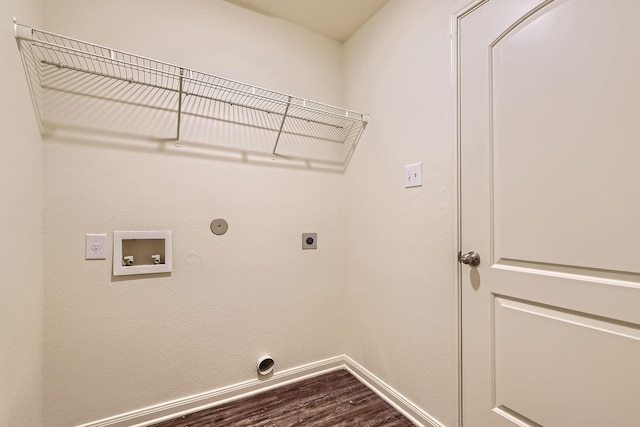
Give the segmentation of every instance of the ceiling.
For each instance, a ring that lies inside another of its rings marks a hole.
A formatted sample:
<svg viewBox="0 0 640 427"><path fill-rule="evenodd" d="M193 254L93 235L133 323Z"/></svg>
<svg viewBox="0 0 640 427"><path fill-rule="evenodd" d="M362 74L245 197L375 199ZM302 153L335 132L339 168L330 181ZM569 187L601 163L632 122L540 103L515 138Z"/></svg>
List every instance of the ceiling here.
<svg viewBox="0 0 640 427"><path fill-rule="evenodd" d="M346 40L383 6L389 1L387 0L225 0L236 5L259 13L288 21L341 42Z"/></svg>

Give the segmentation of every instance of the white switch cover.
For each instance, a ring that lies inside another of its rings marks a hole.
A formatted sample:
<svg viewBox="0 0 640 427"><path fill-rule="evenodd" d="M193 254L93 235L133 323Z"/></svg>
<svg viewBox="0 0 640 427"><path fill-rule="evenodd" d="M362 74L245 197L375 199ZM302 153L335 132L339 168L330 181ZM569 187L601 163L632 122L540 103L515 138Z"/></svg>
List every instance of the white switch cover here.
<svg viewBox="0 0 640 427"><path fill-rule="evenodd" d="M413 164L405 166L405 188L415 187L422 186L422 162Z"/></svg>
<svg viewBox="0 0 640 427"><path fill-rule="evenodd" d="M86 248L85 259L106 259L106 234L86 234Z"/></svg>

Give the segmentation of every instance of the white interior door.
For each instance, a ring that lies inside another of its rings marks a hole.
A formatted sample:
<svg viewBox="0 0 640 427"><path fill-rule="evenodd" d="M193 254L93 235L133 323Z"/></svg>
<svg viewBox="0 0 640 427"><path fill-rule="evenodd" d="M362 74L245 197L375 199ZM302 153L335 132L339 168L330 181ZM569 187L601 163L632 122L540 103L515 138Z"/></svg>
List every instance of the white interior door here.
<svg viewBox="0 0 640 427"><path fill-rule="evenodd" d="M640 0L490 0L458 19L458 67L462 252L478 251L481 263L476 267L461 264L463 419L464 427L525 426L565 427L640 426L640 156Z"/></svg>

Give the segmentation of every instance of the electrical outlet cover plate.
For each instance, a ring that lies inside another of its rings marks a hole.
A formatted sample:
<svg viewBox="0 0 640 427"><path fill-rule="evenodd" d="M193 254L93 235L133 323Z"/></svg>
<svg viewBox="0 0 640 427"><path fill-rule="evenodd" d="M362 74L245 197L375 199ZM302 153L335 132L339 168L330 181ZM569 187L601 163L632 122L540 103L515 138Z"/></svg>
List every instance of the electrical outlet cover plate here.
<svg viewBox="0 0 640 427"><path fill-rule="evenodd" d="M106 259L106 234L86 234L85 259Z"/></svg>
<svg viewBox="0 0 640 427"><path fill-rule="evenodd" d="M317 233L303 233L302 236L302 249L317 249Z"/></svg>

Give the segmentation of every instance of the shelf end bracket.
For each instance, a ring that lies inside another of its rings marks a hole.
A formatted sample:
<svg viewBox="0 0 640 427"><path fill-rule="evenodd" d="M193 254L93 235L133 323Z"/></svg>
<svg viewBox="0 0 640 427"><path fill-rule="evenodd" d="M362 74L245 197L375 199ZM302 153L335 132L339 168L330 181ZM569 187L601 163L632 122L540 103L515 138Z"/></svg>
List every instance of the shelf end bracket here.
<svg viewBox="0 0 640 427"><path fill-rule="evenodd" d="M19 24L16 17L13 17L14 36L16 39L20 39L33 40L33 32L32 28L24 25Z"/></svg>

